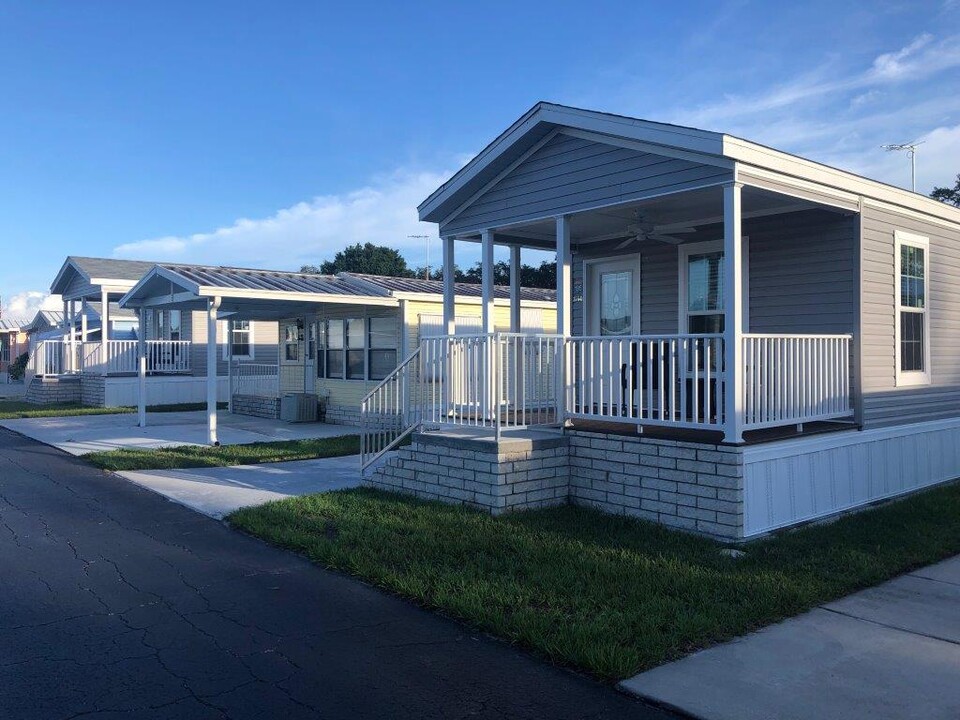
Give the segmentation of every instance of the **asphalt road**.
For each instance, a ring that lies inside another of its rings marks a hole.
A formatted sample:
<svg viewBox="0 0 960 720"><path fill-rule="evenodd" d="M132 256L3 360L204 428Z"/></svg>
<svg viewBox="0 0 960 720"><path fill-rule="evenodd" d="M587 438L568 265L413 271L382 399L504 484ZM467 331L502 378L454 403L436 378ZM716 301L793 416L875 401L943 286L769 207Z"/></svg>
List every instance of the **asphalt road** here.
<svg viewBox="0 0 960 720"><path fill-rule="evenodd" d="M513 648L349 578L316 567L295 556L242 535L217 522L37 442L0 429L0 717L11 720L42 718L345 718L664 718L668 716L582 677L545 664Z"/></svg>

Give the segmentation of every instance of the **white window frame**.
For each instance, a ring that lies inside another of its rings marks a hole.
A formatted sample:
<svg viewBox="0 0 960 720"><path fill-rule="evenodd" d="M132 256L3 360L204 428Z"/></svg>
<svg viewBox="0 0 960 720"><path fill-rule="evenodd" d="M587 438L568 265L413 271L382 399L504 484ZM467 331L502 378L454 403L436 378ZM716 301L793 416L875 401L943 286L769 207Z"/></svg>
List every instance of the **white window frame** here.
<svg viewBox="0 0 960 720"><path fill-rule="evenodd" d="M690 255L697 255L724 252L724 241L721 239L691 243L685 243L678 245L678 284L679 291L678 306L678 333L682 335L689 335L688 263ZM749 332L750 325L749 314L750 297L749 288L749 236L741 236L743 265L742 272L742 311L743 317L742 332ZM726 308L721 308L720 313L710 312L702 314L722 314L726 312ZM724 297L725 304L729 298Z"/></svg>
<svg viewBox="0 0 960 720"><path fill-rule="evenodd" d="M224 339L222 345L222 359L249 360L253 360L255 356L255 349L254 332L255 322L252 320L247 321L249 324L249 346L250 350L249 354L243 355L233 355L231 351L233 339L233 319L228 319L219 322L223 324L220 328Z"/></svg>
<svg viewBox="0 0 960 720"><path fill-rule="evenodd" d="M930 329L930 250L928 237L900 230L894 230L894 289L895 309L894 318L895 340L895 382L897 387L912 387L930 385L932 381L931 367L932 363ZM920 371L901 371L901 312L918 312L917 308L906 308L902 306L901 268L901 250L904 245L924 250L924 278L923 339L924 369Z"/></svg>

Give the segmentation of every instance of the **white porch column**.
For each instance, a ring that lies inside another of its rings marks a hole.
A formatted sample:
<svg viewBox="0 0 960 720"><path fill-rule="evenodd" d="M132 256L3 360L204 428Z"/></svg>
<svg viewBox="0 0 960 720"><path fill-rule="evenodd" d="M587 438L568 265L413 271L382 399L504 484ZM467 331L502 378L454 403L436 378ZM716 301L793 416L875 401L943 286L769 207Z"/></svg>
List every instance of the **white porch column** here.
<svg viewBox="0 0 960 720"><path fill-rule="evenodd" d="M88 341L88 329L87 306L86 298L81 299L81 342L84 343Z"/></svg>
<svg viewBox="0 0 960 720"><path fill-rule="evenodd" d="M521 249L519 245L512 245L510 248L510 331L518 334L521 330L521 301L520 297L521 281L520 277L521 273Z"/></svg>
<svg viewBox="0 0 960 720"><path fill-rule="evenodd" d="M455 331L455 270L454 237L442 237L443 261L443 320L446 335L453 335Z"/></svg>
<svg viewBox="0 0 960 720"><path fill-rule="evenodd" d="M743 324L743 293L742 272L743 268L741 214L741 183L732 183L724 186L724 292L726 296L724 300L724 390L725 442L740 443L743 439L743 351L742 346Z"/></svg>
<svg viewBox="0 0 960 720"><path fill-rule="evenodd" d="M494 259L494 234L492 229L482 230L481 237L482 299L482 333L491 334L495 331L494 312L494 276L495 272Z"/></svg>
<svg viewBox="0 0 960 720"><path fill-rule="evenodd" d="M69 355L69 368L71 372L75 372L79 369L77 365L76 324L76 300L71 300L69 304L70 308L70 332Z"/></svg>
<svg viewBox="0 0 960 720"><path fill-rule="evenodd" d="M572 285L572 269L570 223L570 216L557 216L556 221L557 266L556 273L557 307L557 333L566 338L571 335Z"/></svg>
<svg viewBox="0 0 960 720"><path fill-rule="evenodd" d="M221 297L213 297L208 300L207 315L207 412L208 438L208 443L215 446L219 445L217 434L217 316L221 301Z"/></svg>
<svg viewBox="0 0 960 720"><path fill-rule="evenodd" d="M142 307L138 309L139 326L137 331L138 387L138 423L139 427L146 427L146 368L147 364L145 331L146 327L146 309Z"/></svg>
<svg viewBox="0 0 960 720"><path fill-rule="evenodd" d="M101 356L102 370L103 374L107 374L110 366L109 345L109 332L110 324L109 301L109 295L106 290L101 290Z"/></svg>

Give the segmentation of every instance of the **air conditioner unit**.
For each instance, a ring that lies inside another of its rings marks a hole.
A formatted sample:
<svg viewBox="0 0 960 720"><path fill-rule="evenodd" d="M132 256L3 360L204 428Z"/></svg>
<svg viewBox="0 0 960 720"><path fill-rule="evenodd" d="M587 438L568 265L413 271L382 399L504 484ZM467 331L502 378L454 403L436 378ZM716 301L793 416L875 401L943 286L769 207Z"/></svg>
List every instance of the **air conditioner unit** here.
<svg viewBox="0 0 960 720"><path fill-rule="evenodd" d="M288 393L281 396L280 409L280 419L287 422L317 422L318 404L317 394L308 393Z"/></svg>

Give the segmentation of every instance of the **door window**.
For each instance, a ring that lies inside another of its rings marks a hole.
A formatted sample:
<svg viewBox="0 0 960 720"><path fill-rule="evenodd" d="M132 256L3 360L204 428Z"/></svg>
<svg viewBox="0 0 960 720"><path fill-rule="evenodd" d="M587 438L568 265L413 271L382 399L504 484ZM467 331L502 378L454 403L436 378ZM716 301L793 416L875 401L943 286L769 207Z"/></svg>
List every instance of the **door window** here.
<svg viewBox="0 0 960 720"><path fill-rule="evenodd" d="M599 334L605 336L632 335L634 326L633 309L634 305L633 288L633 272L628 270L599 273Z"/></svg>

